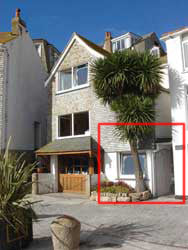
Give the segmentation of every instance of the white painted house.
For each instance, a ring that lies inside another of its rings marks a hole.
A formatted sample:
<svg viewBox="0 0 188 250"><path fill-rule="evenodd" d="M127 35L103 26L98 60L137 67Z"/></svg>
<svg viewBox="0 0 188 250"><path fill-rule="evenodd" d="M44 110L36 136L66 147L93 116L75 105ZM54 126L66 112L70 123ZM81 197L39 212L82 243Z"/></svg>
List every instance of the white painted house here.
<svg viewBox="0 0 188 250"><path fill-rule="evenodd" d="M47 76L32 40L27 30L26 25L20 16L20 10L17 8L16 16L12 21L12 32L0 32L0 148L5 150L5 148L10 137L11 137L11 142L10 149L17 152L25 152L32 153L35 149L40 147L46 143L46 128L47 120L46 122L47 91L44 87L44 82Z"/></svg>
<svg viewBox="0 0 188 250"><path fill-rule="evenodd" d="M172 122L179 123L185 123L186 127L186 142L188 138L188 27L186 27L170 32L164 33L161 39L166 42L168 61L170 87L171 97L171 106ZM178 197L182 197L183 193L183 138L182 140L183 131L182 126L174 126L172 131L173 145L174 174L175 184L175 195ZM185 184L188 180L187 159L188 155L187 146L187 141L185 150L186 154L186 167ZM188 186L186 183L185 195L188 196Z"/></svg>
<svg viewBox="0 0 188 250"><path fill-rule="evenodd" d="M103 58L109 54L109 50L112 46L111 36L108 31L105 39L107 43L106 50L97 45L76 33L73 34L69 42L65 48L45 84L51 89L51 93L49 101L48 132L50 138L49 143L36 152L38 156L49 158L51 166L50 170L52 186L51 192L63 191L72 192L85 192L85 176L91 176L91 180L96 179L97 173L97 143L98 138L97 129L98 123L109 122L116 122L115 112L114 114L108 106L104 106L96 96L94 90L90 67L91 62L99 58ZM142 166L147 184L153 195L160 195L169 193L171 188L172 182L171 139L171 127L158 126L154 130L153 137L143 143L140 147L140 157ZM135 187L135 181L133 161L131 157L129 144L121 141L114 133L114 126L103 126L101 129L101 161L103 174L111 181L123 181ZM162 83L164 89L155 104L157 122L171 122L170 107L170 96L168 86L168 75L166 74ZM143 50L147 44L148 49L153 49L159 41L154 33L150 33L152 34L146 38L141 37L133 47ZM160 56L161 46L158 43L158 51ZM167 72L167 67L163 70Z"/></svg>

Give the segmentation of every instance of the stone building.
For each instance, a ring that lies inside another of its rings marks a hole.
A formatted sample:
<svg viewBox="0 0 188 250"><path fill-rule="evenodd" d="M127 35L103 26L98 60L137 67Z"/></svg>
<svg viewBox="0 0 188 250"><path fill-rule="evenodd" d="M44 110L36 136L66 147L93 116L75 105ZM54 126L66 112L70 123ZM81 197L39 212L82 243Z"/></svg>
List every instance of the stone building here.
<svg viewBox="0 0 188 250"><path fill-rule="evenodd" d="M97 180L97 159L98 135L98 124L106 122L111 123L116 122L115 112L114 114L108 106L104 106L96 96L94 91L90 66L92 62L98 58L103 58L109 54L114 45L109 32L106 32L104 49L78 34L74 33L69 42L65 48L46 82L46 86L51 89L51 95L49 99L48 120L48 144L36 151L37 155L42 157L46 156L50 157L51 165L51 177L52 187L50 191L55 192L60 191L85 192L85 183L86 177L91 176L91 185ZM160 195L170 192L172 167L171 163L171 128L166 126L158 126L150 143L140 146L140 157L145 179L151 191L154 195ZM101 126L101 142L100 147L101 159L98 159L101 163L102 168L101 170L110 181L116 181L120 180L134 186L135 182L133 163L130 153L130 148L128 143L124 143L118 139L114 132L114 126ZM170 98L168 88L168 80L166 75L162 83L164 90L159 97L155 104L156 110L156 122L170 122ZM159 53L164 54L160 43L157 45L153 43L151 49L157 46ZM145 41L140 38L140 43ZM165 167L163 162L166 161ZM135 40L134 46L136 46Z"/></svg>

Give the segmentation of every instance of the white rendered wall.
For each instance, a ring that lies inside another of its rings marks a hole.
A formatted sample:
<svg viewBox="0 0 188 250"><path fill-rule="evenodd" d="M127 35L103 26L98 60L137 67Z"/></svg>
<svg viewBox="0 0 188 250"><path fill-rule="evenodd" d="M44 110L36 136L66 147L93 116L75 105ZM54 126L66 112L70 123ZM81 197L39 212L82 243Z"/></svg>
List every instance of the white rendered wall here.
<svg viewBox="0 0 188 250"><path fill-rule="evenodd" d="M158 97L155 103L156 117L156 122L170 123L171 121L171 102L170 93L164 92L162 92ZM172 136L172 130L171 126L156 126L155 130L155 134L156 138L171 138Z"/></svg>
<svg viewBox="0 0 188 250"><path fill-rule="evenodd" d="M168 56L169 74L170 85L171 99L171 106L172 122L186 122L188 125L187 120L188 119L187 112L186 93L185 89L188 85L188 72L184 72L182 55L181 38L180 36L176 36L169 38L166 42L167 52ZM173 151L175 183L175 195L182 196L182 179L183 181L182 168L183 164L182 157L182 127L178 126L174 126L172 131L173 141ZM186 171L186 184L188 181L188 171ZM186 185L186 195L188 195L188 185Z"/></svg>
<svg viewBox="0 0 188 250"><path fill-rule="evenodd" d="M104 156L104 160L105 174L107 178L109 181L113 181L113 182L117 181L118 175L118 153L116 152L112 153L105 153Z"/></svg>
<svg viewBox="0 0 188 250"><path fill-rule="evenodd" d="M135 176L129 176L121 177L119 172L120 170L120 157L119 153L115 152L113 153L105 153L104 157L105 175L109 181L117 182L118 180L123 181L134 188L136 183L135 180ZM148 150L147 152L146 150L147 169L147 180L146 182L148 186L152 193L153 193L153 179L152 160L152 151Z"/></svg>
<svg viewBox="0 0 188 250"><path fill-rule="evenodd" d="M34 150L34 122L36 121L41 123L41 146L45 143L46 137L47 99L47 90L44 86L44 81L47 75L43 69L40 59L35 48L31 39L27 33L24 33L16 39L6 44L8 51L9 55L8 66L8 96L7 103L8 107L7 120L7 132L6 137L7 141L10 136L12 137L11 146L10 148L16 150Z"/></svg>

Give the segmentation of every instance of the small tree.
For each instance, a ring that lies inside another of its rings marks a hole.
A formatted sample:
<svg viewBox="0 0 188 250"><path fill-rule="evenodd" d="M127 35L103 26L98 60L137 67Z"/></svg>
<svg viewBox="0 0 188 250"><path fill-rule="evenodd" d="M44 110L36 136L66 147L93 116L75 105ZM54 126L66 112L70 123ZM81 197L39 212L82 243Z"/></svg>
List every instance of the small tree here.
<svg viewBox="0 0 188 250"><path fill-rule="evenodd" d="M103 59L99 59L94 62L91 69L93 76L95 92L98 97L102 100L104 104L109 104L112 110L116 112L117 116L117 122L132 123L146 123L154 121L155 117L154 102L156 98L160 93L161 89L160 83L162 75L162 65L159 59L147 52L141 53L129 50L122 51L111 54ZM149 126L138 126L117 126L116 129L118 135L121 140L129 142L134 163L135 168L136 188L137 192L145 191L145 187L143 178L143 174L140 162L137 148L138 142L147 135L152 132L152 128Z"/></svg>

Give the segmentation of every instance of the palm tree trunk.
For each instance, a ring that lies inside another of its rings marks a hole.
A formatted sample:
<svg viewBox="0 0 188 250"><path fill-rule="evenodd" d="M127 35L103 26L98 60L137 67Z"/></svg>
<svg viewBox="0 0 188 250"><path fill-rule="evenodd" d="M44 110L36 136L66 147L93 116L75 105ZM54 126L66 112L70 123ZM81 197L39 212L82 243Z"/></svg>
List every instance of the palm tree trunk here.
<svg viewBox="0 0 188 250"><path fill-rule="evenodd" d="M133 158L135 173L136 183L136 192L141 192L145 191L145 186L143 177L143 173L140 162L139 157L138 151L137 149L137 145L136 141L131 141L133 142L130 142L131 153Z"/></svg>

